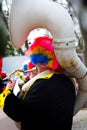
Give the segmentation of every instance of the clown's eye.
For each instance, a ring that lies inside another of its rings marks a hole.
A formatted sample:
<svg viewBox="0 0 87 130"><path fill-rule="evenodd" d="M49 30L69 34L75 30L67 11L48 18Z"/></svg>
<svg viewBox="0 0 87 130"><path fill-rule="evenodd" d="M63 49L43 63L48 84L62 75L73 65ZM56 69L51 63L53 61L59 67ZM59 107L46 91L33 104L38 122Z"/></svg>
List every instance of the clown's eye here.
<svg viewBox="0 0 87 130"><path fill-rule="evenodd" d="M28 40L29 47L30 46L31 46L34 41L34 39L32 39Z"/></svg>
<svg viewBox="0 0 87 130"><path fill-rule="evenodd" d="M27 43L30 45L31 43L32 42Z"/></svg>

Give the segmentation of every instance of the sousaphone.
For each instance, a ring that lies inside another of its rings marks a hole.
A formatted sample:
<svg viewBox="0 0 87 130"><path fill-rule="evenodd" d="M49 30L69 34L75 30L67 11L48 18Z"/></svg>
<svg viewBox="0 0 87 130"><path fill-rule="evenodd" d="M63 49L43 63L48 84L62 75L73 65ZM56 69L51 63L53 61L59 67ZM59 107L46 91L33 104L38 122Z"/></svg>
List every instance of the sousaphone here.
<svg viewBox="0 0 87 130"><path fill-rule="evenodd" d="M87 93L86 95L87 89L87 69L80 59L78 57L75 48L75 44L74 25L72 19L70 15L66 9L61 5L55 2L53 2L50 0L13 0L12 2L10 14L9 19L9 27L10 37L12 44L15 48L20 48L25 42L27 38L31 31L37 28L43 28L47 29L52 35L54 40L53 46L54 45L55 52L56 56L59 61L61 65L65 70L69 76L77 79L79 86L79 91L77 95L76 103L75 108L75 113L77 113L79 111L83 104L87 99Z"/></svg>

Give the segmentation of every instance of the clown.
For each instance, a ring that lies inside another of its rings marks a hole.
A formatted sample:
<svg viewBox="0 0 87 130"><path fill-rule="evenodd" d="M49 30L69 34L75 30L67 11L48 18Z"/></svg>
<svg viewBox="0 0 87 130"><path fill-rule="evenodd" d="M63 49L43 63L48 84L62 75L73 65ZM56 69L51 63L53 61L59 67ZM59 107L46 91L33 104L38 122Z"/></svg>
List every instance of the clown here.
<svg viewBox="0 0 87 130"><path fill-rule="evenodd" d="M31 129L34 130L35 128L39 130L50 129L62 129L71 130L72 124L73 115L75 100L76 94L74 85L70 78L64 74L63 75L63 70L58 61L55 55L53 44L53 38L51 38L47 36L40 36L38 37L33 39L26 53L29 57L30 61L35 65L37 73L26 83L23 85L22 90L24 93L22 98L21 99L14 95L12 91L11 90L14 86L14 82L10 83L8 87L6 87L6 90L1 94L0 95L0 106L7 115L12 119L18 122L21 122L21 126L20 124L22 130L27 130Z"/></svg>
<svg viewBox="0 0 87 130"><path fill-rule="evenodd" d="M71 17L67 11L59 4L48 0L40 1L42 0L35 0L29 1L31 0L26 0L26 2L23 0L14 0L12 3L10 17L9 24L10 36L12 43L14 47L19 48L23 45L27 37L31 31L32 30L36 28L46 28L52 34L54 41L54 43L53 43L56 56L61 65L65 70L68 76L75 78L78 82L79 87L79 91L77 95L75 109L75 114L79 111L84 103L87 99L87 85L86 87L87 81L87 69L85 65L80 61L77 55L75 48L75 40L74 29L74 25L72 21ZM20 17L17 16L17 13L19 13ZM20 6L20 2L21 4L21 9ZM22 20L22 24L20 24L21 22Z"/></svg>
<svg viewBox="0 0 87 130"><path fill-rule="evenodd" d="M87 99L87 93L86 95L87 89L87 85L86 87L87 81L87 69L85 66L78 57L75 48L75 43L74 26L71 18L67 11L59 4L53 2L48 0L40 1L42 0L35 0L29 1L31 0L26 0L26 2L23 0L13 0L11 8L10 16L9 21L9 26L10 36L13 46L17 48L20 48L24 43L31 31L37 28L46 28L52 34L54 43L52 43L54 47L55 54L60 64L65 71L68 76L77 79L79 87L79 91L77 95L75 107L75 114L79 111L84 103ZM17 14L18 12L20 17L17 16ZM21 9L20 6L20 2L21 4ZM21 22L22 20L22 24L20 24ZM26 87L27 86L23 87L26 88Z"/></svg>

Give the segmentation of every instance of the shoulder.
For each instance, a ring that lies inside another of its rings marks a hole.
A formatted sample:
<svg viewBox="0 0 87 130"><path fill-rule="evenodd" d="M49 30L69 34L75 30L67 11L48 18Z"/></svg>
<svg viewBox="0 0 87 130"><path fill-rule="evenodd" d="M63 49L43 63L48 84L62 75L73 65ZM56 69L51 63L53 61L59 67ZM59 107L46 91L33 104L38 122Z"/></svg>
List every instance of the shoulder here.
<svg viewBox="0 0 87 130"><path fill-rule="evenodd" d="M69 85L70 83L70 85L74 85L74 83L72 79L66 75L62 73L54 73L53 78L54 79L61 83L61 84L65 83Z"/></svg>

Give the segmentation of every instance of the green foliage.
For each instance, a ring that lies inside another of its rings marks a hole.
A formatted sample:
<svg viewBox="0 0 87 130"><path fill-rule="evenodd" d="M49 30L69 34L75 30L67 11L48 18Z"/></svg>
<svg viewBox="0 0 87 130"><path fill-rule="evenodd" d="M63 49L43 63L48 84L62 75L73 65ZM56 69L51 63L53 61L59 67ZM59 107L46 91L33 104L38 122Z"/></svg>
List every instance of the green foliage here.
<svg viewBox="0 0 87 130"><path fill-rule="evenodd" d="M2 55L4 57L10 55L14 56L15 54L16 56L17 52L12 46L10 42L7 28L6 29L5 25L3 21L2 25L0 21L0 55Z"/></svg>
<svg viewBox="0 0 87 130"><path fill-rule="evenodd" d="M7 22L8 24L8 18L7 20L9 13L5 13L7 14L5 15L2 9L2 1L0 4L0 55L3 57L11 55L10 56L18 55L18 51L14 48L13 47L11 43L10 42L9 35L8 26Z"/></svg>
<svg viewBox="0 0 87 130"><path fill-rule="evenodd" d="M1 27L0 25L0 55L5 56L6 48L7 40L7 36L8 38L7 34L3 28L3 27L0 22Z"/></svg>
<svg viewBox="0 0 87 130"><path fill-rule="evenodd" d="M18 55L18 50L15 49L10 42L11 41L8 41L6 47L6 54L5 52L6 56L14 56Z"/></svg>

